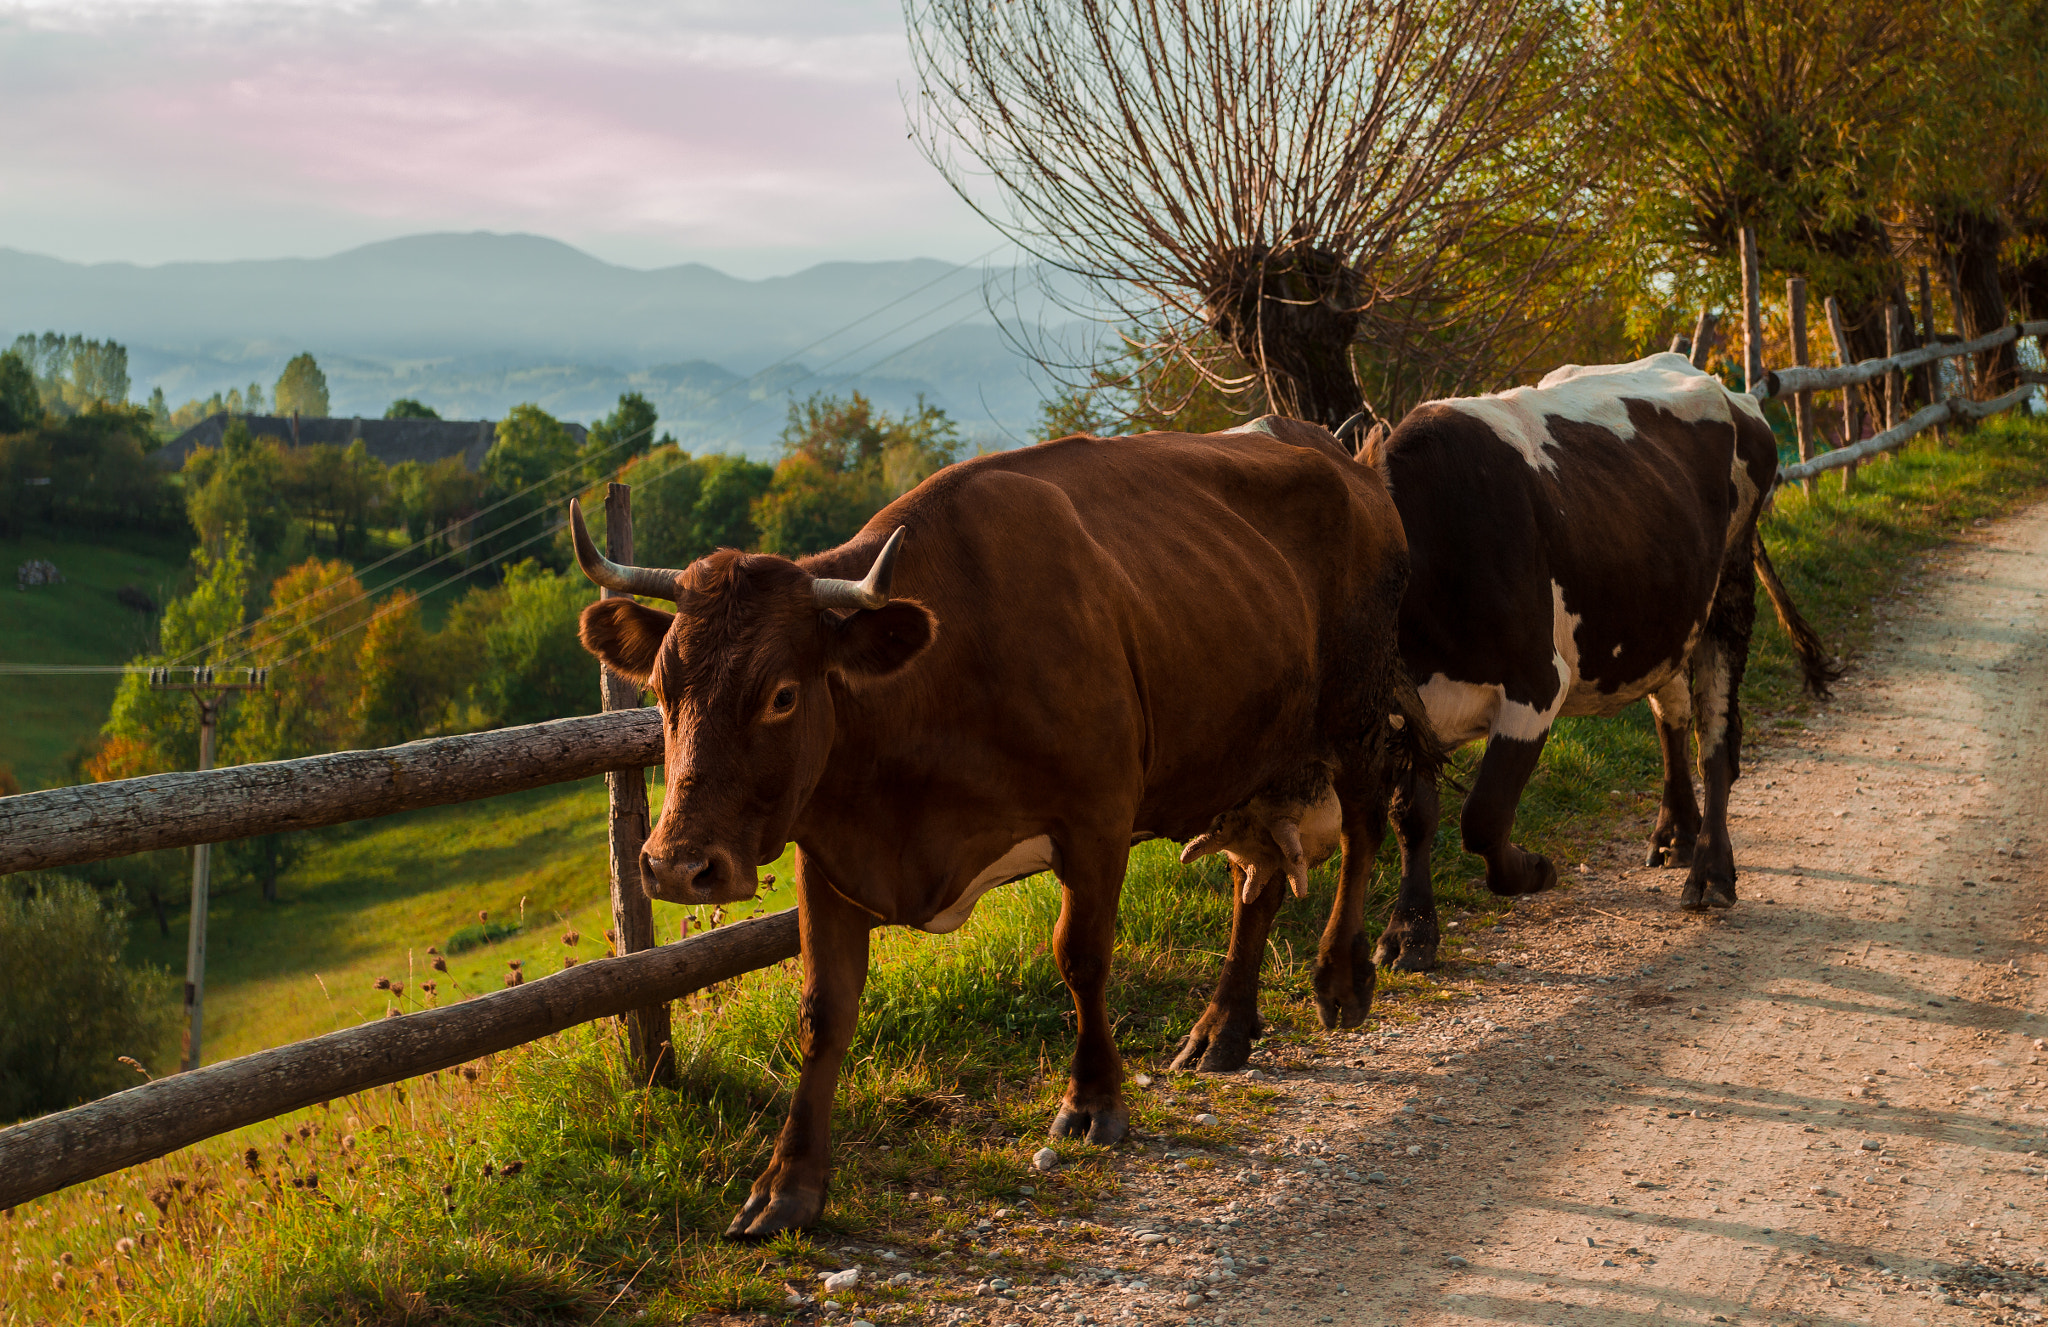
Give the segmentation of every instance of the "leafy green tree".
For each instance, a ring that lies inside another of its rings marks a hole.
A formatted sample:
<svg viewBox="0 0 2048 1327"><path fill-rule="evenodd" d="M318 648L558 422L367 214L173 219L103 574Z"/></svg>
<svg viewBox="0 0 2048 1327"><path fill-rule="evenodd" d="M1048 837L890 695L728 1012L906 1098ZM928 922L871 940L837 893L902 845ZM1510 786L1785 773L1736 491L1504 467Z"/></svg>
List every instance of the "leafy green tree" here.
<svg viewBox="0 0 2048 1327"><path fill-rule="evenodd" d="M357 658L358 687L351 714L357 742L366 747L380 747L410 741L427 734L441 722L448 698L448 673L421 619L418 596L400 588L383 600L363 631Z"/></svg>
<svg viewBox="0 0 2048 1327"><path fill-rule="evenodd" d="M171 412L162 389L159 385L152 388L147 407L154 427L161 430L169 428L172 422Z"/></svg>
<svg viewBox="0 0 2048 1327"><path fill-rule="evenodd" d="M485 721L494 725L525 724L594 711L599 705L597 675L577 636L578 615L595 593L580 574L558 574L529 559L511 566L502 585L479 602L469 617L468 628L480 637L483 669L476 686L476 699Z"/></svg>
<svg viewBox="0 0 2048 1327"><path fill-rule="evenodd" d="M1740 231L1753 227L1767 268L1806 277L1816 296L1836 296L1847 320L1854 359L1884 353L1884 304L1900 296L1900 273L1887 221L1893 199L1886 185L1925 95L1913 72L1932 34L1933 0L1709 0L1685 5L1632 0L1615 11L1620 38L1611 106L1613 137L1630 166L1631 213L1616 240L1619 251L1640 247L1683 301L1705 297L1725 308L1735 304Z"/></svg>
<svg viewBox="0 0 2048 1327"><path fill-rule="evenodd" d="M277 383L273 393L277 413L283 415L296 414L312 418L326 417L329 413L329 392L325 376L310 353L301 353L288 362Z"/></svg>
<svg viewBox="0 0 2048 1327"><path fill-rule="evenodd" d="M28 364L16 349L0 353L0 434L10 434L28 429L42 418L43 408L35 377Z"/></svg>
<svg viewBox="0 0 2048 1327"><path fill-rule="evenodd" d="M590 427L583 451L588 465L588 477L595 479L624 465L653 449L658 415L654 406L638 391L621 394L615 409ZM671 439L664 438L663 443L672 443Z"/></svg>
<svg viewBox="0 0 2048 1327"><path fill-rule="evenodd" d="M752 517L752 506L765 495L773 481L774 468L736 455L712 455L697 458L695 464L700 473L698 493L691 512L695 554L691 560L719 548L752 549L761 537Z"/></svg>
<svg viewBox="0 0 2048 1327"><path fill-rule="evenodd" d="M754 503L752 513L763 550L797 556L833 547L852 537L884 505L957 458L961 446L956 427L941 409L922 402L898 419L879 412L858 392L844 399L818 394L801 404L792 403L782 438L783 454L768 492Z"/></svg>
<svg viewBox="0 0 2048 1327"><path fill-rule="evenodd" d="M186 461L184 472L187 511L193 528L208 546L215 546L229 529L242 530L258 554L271 554L282 548L288 528L285 449L277 438L252 438L245 422L235 418L226 429L221 448L195 448Z"/></svg>
<svg viewBox="0 0 2048 1327"><path fill-rule="evenodd" d="M694 458L677 448L664 447L637 459L619 471L619 481L632 487L636 559L644 564L682 567L720 547L751 549L760 537L751 516L752 505L766 493L775 473L772 467L736 456L714 454ZM601 547L605 538L604 506L594 494L585 503L585 515ZM556 541L566 566L569 534L565 529Z"/></svg>
<svg viewBox="0 0 2048 1327"><path fill-rule="evenodd" d="M548 521L560 504L578 485L578 445L575 436L551 415L531 403L514 407L497 426L495 440L481 465L488 503L509 499L488 518L493 529L478 540L480 555L490 557L519 552L522 557L556 556L551 548L537 540L550 528Z"/></svg>
<svg viewBox="0 0 2048 1327"><path fill-rule="evenodd" d="M118 1057L126 1056L159 1073L173 1069L179 1015L169 974L160 969L128 967L122 958L128 930L124 918L86 885L64 877L38 874L9 877L0 904L0 1123L67 1108L136 1084L140 1080Z"/></svg>
<svg viewBox="0 0 2048 1327"><path fill-rule="evenodd" d="M270 586L267 620L252 630L241 648L252 651L242 662L253 666L276 665L266 688L242 695L233 731L222 740L222 763L247 763L296 758L354 746L361 638L357 633L373 612L353 571L345 562L310 559L286 570Z"/></svg>
<svg viewBox="0 0 2048 1327"><path fill-rule="evenodd" d="M243 394L245 409L252 414L263 414L266 410L263 388L259 382L250 382Z"/></svg>
<svg viewBox="0 0 2048 1327"><path fill-rule="evenodd" d="M216 542L203 545L192 554L196 584L188 594L165 605L160 627L160 652L131 661L142 669L173 662L188 664L219 663L229 649L217 643L244 622L255 570L244 531L230 526ZM84 768L88 778L98 782L195 767L198 755L198 723L195 706L186 694L150 689L146 671L124 673L102 733L100 747ZM222 737L230 735L239 719L240 707L231 704L222 711Z"/></svg>
<svg viewBox="0 0 2048 1327"><path fill-rule="evenodd" d="M13 352L25 362L36 382L44 410L71 415L93 405L125 405L130 385L126 348L113 340L91 340L81 335L46 332L39 336L24 334L13 343Z"/></svg>
<svg viewBox="0 0 2048 1327"><path fill-rule="evenodd" d="M474 515L482 503L486 482L482 474L469 471L459 455L429 464L406 460L390 469L389 490L410 541L418 541L435 535L435 545L445 547L445 531Z"/></svg>
<svg viewBox="0 0 2048 1327"><path fill-rule="evenodd" d="M435 410L414 398L398 398L387 407L383 417L388 420L405 419L422 419L437 420L441 418Z"/></svg>
<svg viewBox="0 0 2048 1327"><path fill-rule="evenodd" d="M293 513L309 521L318 520L330 525L337 553L345 555L365 547L372 513L384 507L390 496L389 474L385 466L369 453L361 439L356 439L345 449L327 443L285 448L280 453L283 464L281 487Z"/></svg>

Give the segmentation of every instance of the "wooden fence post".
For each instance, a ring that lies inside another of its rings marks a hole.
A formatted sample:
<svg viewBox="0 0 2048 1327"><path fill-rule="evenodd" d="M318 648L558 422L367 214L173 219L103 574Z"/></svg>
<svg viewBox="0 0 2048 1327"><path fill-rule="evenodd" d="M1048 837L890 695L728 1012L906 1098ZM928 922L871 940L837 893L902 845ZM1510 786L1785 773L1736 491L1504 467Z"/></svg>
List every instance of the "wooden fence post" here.
<svg viewBox="0 0 2048 1327"><path fill-rule="evenodd" d="M609 878L616 950L620 956L651 948L656 945L651 904L641 879L640 858L649 827L649 806L643 768L609 770L606 776L609 798ZM633 1063L642 1082L673 1083L674 1068L669 1007L664 1003L630 1011L623 1016ZM606 487L606 553L614 561L631 565L634 560L630 486L613 482ZM601 667L602 706L605 712L641 708L639 686ZM601 597L629 597L612 590Z"/></svg>
<svg viewBox="0 0 2048 1327"><path fill-rule="evenodd" d="M1764 376L1762 339L1763 334L1760 288L1759 258L1755 233L1752 228L1744 227L1741 236L1741 257L1744 294L1744 390L1753 392Z"/></svg>
<svg viewBox="0 0 2048 1327"><path fill-rule="evenodd" d="M1918 266L1917 276L1920 330L1920 345L1931 346L1935 341L1935 331L1930 274L1926 264ZM1924 405L1934 405L1941 399L1940 384L1940 360L1934 360L1920 370L1922 376L1920 402ZM1952 445L1945 425L1937 425L1935 431L1938 442L1945 447Z"/></svg>
<svg viewBox="0 0 2048 1327"><path fill-rule="evenodd" d="M1693 367L1704 370L1712 349L1718 326L1718 315L1710 309L1702 308L1690 340L1688 356Z"/></svg>
<svg viewBox="0 0 2048 1327"><path fill-rule="evenodd" d="M1905 418L1904 373L1892 368L1884 374L1884 427L1888 429L1896 426ZM1898 304L1886 304L1885 316L1886 355L1888 359L1896 358L1903 350L1903 318ZM1892 453L1886 452L1886 460L1890 461Z"/></svg>
<svg viewBox="0 0 2048 1327"><path fill-rule="evenodd" d="M1824 307L1835 348L1837 365L1845 367L1853 362L1845 321L1835 297L1825 298ZM1853 385L1843 388L1843 416L1844 446L1853 446L1859 438L1861 429L1859 389ZM1856 466L1854 462L1841 468L1841 487L1845 494L1852 489Z"/></svg>
<svg viewBox="0 0 2048 1327"><path fill-rule="evenodd" d="M1804 367L1810 363L1807 330L1807 285L1803 276L1788 279L1787 292L1793 359L1795 366ZM1814 447L1811 391L1801 390L1794 396L1794 417L1798 452L1801 462L1811 460L1815 454ZM1810 497L1817 489L1817 478L1808 478L1802 486Z"/></svg>

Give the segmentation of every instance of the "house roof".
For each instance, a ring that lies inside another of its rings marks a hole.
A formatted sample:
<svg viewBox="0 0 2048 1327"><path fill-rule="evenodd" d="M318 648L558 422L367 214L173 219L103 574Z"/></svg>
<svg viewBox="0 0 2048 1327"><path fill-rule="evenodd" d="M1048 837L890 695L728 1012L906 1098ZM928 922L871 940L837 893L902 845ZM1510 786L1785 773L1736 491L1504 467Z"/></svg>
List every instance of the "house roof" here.
<svg viewBox="0 0 2048 1327"><path fill-rule="evenodd" d="M460 454L468 470L477 471L495 436L495 422L347 417L320 418L265 415L240 415L252 435L277 437L295 445L330 444L345 448L360 437L370 455L389 466L408 461L429 463ZM219 447L232 416L224 412L213 414L177 436L154 454L158 464L170 470L181 469L192 451L199 447ZM581 443L587 432L580 424L564 423L564 427Z"/></svg>

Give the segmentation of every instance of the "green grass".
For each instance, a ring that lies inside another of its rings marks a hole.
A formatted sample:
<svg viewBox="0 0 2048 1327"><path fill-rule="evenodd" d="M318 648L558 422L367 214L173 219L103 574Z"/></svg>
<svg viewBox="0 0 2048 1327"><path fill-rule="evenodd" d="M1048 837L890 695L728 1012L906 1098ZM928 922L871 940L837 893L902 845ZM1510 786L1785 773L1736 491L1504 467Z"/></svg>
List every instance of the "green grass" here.
<svg viewBox="0 0 2048 1327"><path fill-rule="evenodd" d="M610 926L603 782L593 779L472 803L422 810L312 835L304 858L280 878L277 901L265 902L254 885L232 886L214 894L209 911L204 1059L209 1063L383 1017L390 1007L414 1008L501 988L514 961L529 980L562 968L564 958L603 956ZM184 973L187 915L180 900L167 937L145 916L132 924L129 957ZM733 916L790 906L788 861L766 868L780 884ZM657 927L665 940L677 938L686 912L704 926L706 911L655 903ZM451 953L458 932L482 929L479 913L488 917L489 929L514 928L510 934ZM375 986L380 978L403 985L397 998ZM448 970L436 973L430 948L442 951ZM432 980L439 989L430 997L421 983ZM563 942L571 931L581 936L574 947Z"/></svg>
<svg viewBox="0 0 2048 1327"><path fill-rule="evenodd" d="M89 540L76 531L37 529L18 539L0 540L0 662L40 664L121 664L154 642L154 616L123 607L114 596L122 586L136 586L160 606L176 593L186 569L187 552L178 541L113 531L95 532ZM110 675L0 676L0 767L11 767L24 791L69 783L71 758L96 734L112 702L119 676ZM62 584L18 590L14 568L33 557L53 561L66 579Z"/></svg>
<svg viewBox="0 0 2048 1327"><path fill-rule="evenodd" d="M57 1317L158 1323L578 1323L644 1309L652 1323L717 1309L776 1309L785 1277L807 1283L844 1235L891 1240L911 1253L906 1266L1034 1275L1062 1267L1086 1229L1047 1230L1053 1218L1087 1216L1117 1185L1101 1151L1062 1142L1071 1163L1048 1177L1027 1169L1061 1089L1071 1045L1070 1007L1048 953L1058 888L1042 876L991 895L965 929L949 937L883 932L836 1113L836 1185L820 1230L761 1247L729 1247L715 1238L768 1154L794 1079L797 990L791 964L745 976L676 1011L681 1087L649 1092L633 1081L611 1026L585 1027L498 1058L475 1079L452 1073L347 1099L22 1208L5 1230L29 1270L0 1270L0 1321ZM292 874L277 922L248 921L248 936L298 944L354 975L359 1000L372 975L395 975L402 950L518 903L592 932L601 918L601 800L592 786L385 821L326 842ZM2006 421L1962 438L1954 451L1921 450L1865 468L1854 496L1781 494L1765 532L1781 572L1831 648L1852 656L1866 640L1871 602L1899 588L1915 555L2048 486L2048 428ZM1215 860L1182 868L1168 844L1136 849L1124 896L1112 1006L1131 1066L1156 1069L1194 1019L1213 981L1230 913ZM1658 761L1640 708L1614 720L1561 723L1521 809L1520 841L1550 853L1564 871L1620 828L1646 829ZM1332 883L1325 869L1310 901L1285 908L1267 965L1264 1010L1276 1039L1316 1036L1307 966ZM374 998L347 1015L289 1003L305 972L292 956L243 956L217 997L226 1005L244 988L271 993L244 1016L267 1033L378 1012ZM1199 1106L1240 1122L1267 1109L1255 1085L1182 1077L1131 1094L1140 1127L1184 1135ZM1803 710L1790 649L1764 610L1746 693L1754 734ZM1455 849L1448 828L1436 861L1445 913L1482 924L1496 904L1476 888L1481 865ZM1382 986L1384 1018L1441 994L1428 978L1399 976ZM894 1291L866 1284L847 1301L856 1316L885 1321ZM971 1223L1000 1203L1021 1219L1000 1237L976 1236ZM528 945L536 973L561 946L530 928L499 946ZM487 988L505 954L466 967L468 951L450 980ZM109 1252L139 1208L153 1240L130 1254ZM74 1254L63 1292L47 1285L58 1253ZM629 1281L636 1299L606 1311Z"/></svg>

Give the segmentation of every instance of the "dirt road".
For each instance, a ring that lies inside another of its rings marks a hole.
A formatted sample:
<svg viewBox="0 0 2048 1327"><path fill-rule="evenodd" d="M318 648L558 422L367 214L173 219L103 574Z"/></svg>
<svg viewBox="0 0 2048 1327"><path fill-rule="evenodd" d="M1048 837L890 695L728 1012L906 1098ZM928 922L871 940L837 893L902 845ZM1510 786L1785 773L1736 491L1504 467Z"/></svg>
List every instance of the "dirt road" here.
<svg viewBox="0 0 2048 1327"><path fill-rule="evenodd" d="M2041 1018L2044 722L2048 679L2048 505L1945 552L1881 619L1872 649L1803 731L1763 736L1735 793L1741 904L1729 915L1679 914L1680 873L1639 866L1651 803L1627 835L1560 866L1572 883L1475 938L1443 976L1454 998L1399 1031L1325 1040L1323 1055L1265 1050L1252 1063L1283 1094L1264 1144L1247 1154L1150 1146L1127 1170L1125 1197L1100 1218L1108 1241L1062 1284L1010 1288L953 1315L1100 1322L1533 1324L2038 1322L2048 1285L2048 1116L2048 1020ZM1189 1113L1228 1093L1161 1083Z"/></svg>

